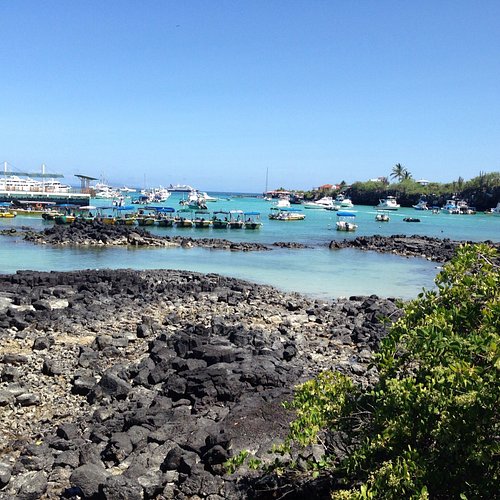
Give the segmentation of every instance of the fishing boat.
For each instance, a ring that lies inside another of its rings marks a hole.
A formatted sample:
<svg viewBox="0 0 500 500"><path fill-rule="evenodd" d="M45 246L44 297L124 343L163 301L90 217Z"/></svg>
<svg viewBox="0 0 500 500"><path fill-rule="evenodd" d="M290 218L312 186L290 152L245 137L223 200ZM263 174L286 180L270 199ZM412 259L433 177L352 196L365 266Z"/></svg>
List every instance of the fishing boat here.
<svg viewBox="0 0 500 500"><path fill-rule="evenodd" d="M12 204L8 203L6 205L10 207L10 210L15 210L16 215L27 216L42 216L46 212L51 210L56 204L55 202L42 201L16 200L18 199L12 201Z"/></svg>
<svg viewBox="0 0 500 500"><path fill-rule="evenodd" d="M260 212L252 211L250 212L246 212L242 215L244 215L244 228L247 229L259 229L262 227L262 223L260 219Z"/></svg>
<svg viewBox="0 0 500 500"><path fill-rule="evenodd" d="M159 227L172 227L174 223L175 219L173 215L175 211L175 209L171 207L160 207L157 211L156 221Z"/></svg>
<svg viewBox="0 0 500 500"><path fill-rule="evenodd" d="M229 221L228 218L229 212L225 211L216 211L213 213L212 222L212 227L215 229L226 229L228 226Z"/></svg>
<svg viewBox="0 0 500 500"><path fill-rule="evenodd" d="M137 214L134 210L134 206L124 206L120 207L116 207L116 214L115 225L123 225L130 226L136 224L136 218Z"/></svg>
<svg viewBox="0 0 500 500"><path fill-rule="evenodd" d="M336 223L336 230L339 231L349 231L347 232L355 231L358 227L354 222L356 215L352 212L338 211L337 214L338 220Z"/></svg>
<svg viewBox="0 0 500 500"><path fill-rule="evenodd" d="M47 221L54 221L56 216L64 215L63 213L56 208L52 208L45 211L41 214L42 219L46 220Z"/></svg>
<svg viewBox="0 0 500 500"><path fill-rule="evenodd" d="M156 221L156 208L152 207L146 207L139 209L137 214L136 221L139 226L153 226Z"/></svg>
<svg viewBox="0 0 500 500"><path fill-rule="evenodd" d="M244 226L244 222L243 218L245 213L241 210L231 210L229 213L230 219L229 217L228 227L231 229L242 229Z"/></svg>
<svg viewBox="0 0 500 500"><path fill-rule="evenodd" d="M175 226L179 228L189 228L193 226L193 211L188 208L185 208L177 210L175 221Z"/></svg>
<svg viewBox="0 0 500 500"><path fill-rule="evenodd" d="M0 206L0 218L15 218L17 214L13 211L10 210L10 203L6 203L6 205L4 205Z"/></svg>
<svg viewBox="0 0 500 500"><path fill-rule="evenodd" d="M269 220L286 221L297 221L304 220L306 216L302 212L300 209L294 208L289 208L287 207L277 208L274 207L270 209L273 211L269 214Z"/></svg>
<svg viewBox="0 0 500 500"><path fill-rule="evenodd" d="M76 216L72 214L62 214L55 216L54 219L55 224L60 225L70 224L74 222L76 220Z"/></svg>
<svg viewBox="0 0 500 500"><path fill-rule="evenodd" d="M397 210L400 208L400 204L398 204L396 198L393 196L388 196L385 198L383 198L379 200L379 204L375 207L375 209L380 210Z"/></svg>
<svg viewBox="0 0 500 500"><path fill-rule="evenodd" d="M97 207L92 205L84 205L86 206L82 206L78 207L76 215L76 220L83 222L91 222L94 220L95 216L95 212L97 209Z"/></svg>
<svg viewBox="0 0 500 500"><path fill-rule="evenodd" d="M212 224L212 222L207 211L203 210L197 210L199 211L195 211L195 216L194 221L193 221L196 228L209 228Z"/></svg>

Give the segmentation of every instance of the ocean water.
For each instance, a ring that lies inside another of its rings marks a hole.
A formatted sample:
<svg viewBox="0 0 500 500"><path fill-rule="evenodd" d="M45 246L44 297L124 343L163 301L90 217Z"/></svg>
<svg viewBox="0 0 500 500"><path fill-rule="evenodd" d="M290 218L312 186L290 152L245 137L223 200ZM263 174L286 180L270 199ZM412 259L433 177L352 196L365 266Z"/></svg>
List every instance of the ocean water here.
<svg viewBox="0 0 500 500"><path fill-rule="evenodd" d="M358 228L354 234L335 231L336 213L322 210L303 210L307 218L303 221L287 222L268 220L267 216L273 203L255 197L231 196L231 201L223 200L208 204L209 210L240 210L261 212L264 225L260 230L224 230L185 228L147 228L156 234L222 238L238 241L253 241L267 243L282 241L294 241L308 245L308 249L286 249L276 248L270 251L234 252L196 248L96 248L54 247L30 244L17 237L0 237L0 273L12 273L20 269L43 270L62 270L108 268L157 269L182 269L206 273L217 273L275 286L283 290L300 292L315 297L328 299L342 296L374 294L408 299L414 297L424 288L431 288L439 266L423 259L402 257L348 249L332 251L328 249L329 242L335 239L353 238L362 235L416 234L472 241L500 240L500 218L482 214L464 216L418 212L412 209L401 209L390 214L391 220L387 223L376 223L375 218L376 211L372 207L354 206ZM54 224L38 218L19 216L14 219L0 219L0 229L25 225L39 230ZM174 193L164 205L179 208L180 195ZM406 223L403 217L419 217L421 223ZM103 205L108 202L94 199L94 204Z"/></svg>

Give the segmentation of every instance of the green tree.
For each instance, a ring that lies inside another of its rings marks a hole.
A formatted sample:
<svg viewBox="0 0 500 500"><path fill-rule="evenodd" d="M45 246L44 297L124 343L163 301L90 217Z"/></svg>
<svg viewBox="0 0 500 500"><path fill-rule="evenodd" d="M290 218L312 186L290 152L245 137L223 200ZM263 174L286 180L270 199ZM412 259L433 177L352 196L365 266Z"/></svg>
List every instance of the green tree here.
<svg viewBox="0 0 500 500"><path fill-rule="evenodd" d="M404 178L406 170L404 166L399 163L397 163L392 169L390 176L391 178L396 179L400 181Z"/></svg>

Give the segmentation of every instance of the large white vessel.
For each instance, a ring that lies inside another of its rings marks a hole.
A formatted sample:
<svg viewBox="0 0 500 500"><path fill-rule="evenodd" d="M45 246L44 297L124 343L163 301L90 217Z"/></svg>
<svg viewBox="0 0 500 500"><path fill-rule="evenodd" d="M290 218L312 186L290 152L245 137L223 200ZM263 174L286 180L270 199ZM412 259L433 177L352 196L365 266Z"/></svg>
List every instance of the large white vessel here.
<svg viewBox="0 0 500 500"><path fill-rule="evenodd" d="M400 208L400 204L398 204L396 198L393 196L388 196L379 200L379 204L375 207L378 210L397 210Z"/></svg>
<svg viewBox="0 0 500 500"><path fill-rule="evenodd" d="M69 185L60 182L57 178L62 177L62 174L50 174L45 172L45 165L42 164L41 173L36 173L14 172L8 170L8 163L4 161L4 167L0 174L0 201L10 202L13 200L20 200L32 202L49 202L66 203L73 202L83 205L88 204L91 195L81 192L77 192Z"/></svg>
<svg viewBox="0 0 500 500"><path fill-rule="evenodd" d="M171 192L183 192L188 193L195 190L194 188L188 185L182 184L170 184L167 189Z"/></svg>

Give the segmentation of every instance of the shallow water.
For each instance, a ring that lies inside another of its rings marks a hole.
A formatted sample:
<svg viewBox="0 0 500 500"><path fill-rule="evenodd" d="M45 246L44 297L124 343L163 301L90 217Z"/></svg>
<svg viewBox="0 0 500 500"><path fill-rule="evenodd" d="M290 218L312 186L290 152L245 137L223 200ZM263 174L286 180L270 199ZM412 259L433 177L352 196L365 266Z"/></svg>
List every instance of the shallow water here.
<svg viewBox="0 0 500 500"><path fill-rule="evenodd" d="M231 230L163 228L154 227L150 231L160 235L183 235L193 237L227 238L236 241L253 241L265 243L280 241L296 241L314 247L302 250L276 248L271 251L253 252L234 252L196 248L81 248L37 246L12 237L0 237L0 273L10 273L21 269L44 270L65 270L95 268L182 269L207 273L217 273L275 286L283 290L295 291L322 298L374 293L379 295L409 298L416 296L423 288L431 288L437 269L436 264L417 258L412 259L350 249L330 251L327 244L334 239L352 238L362 235L417 234L455 239L477 241L489 239L500 241L500 218L482 214L472 216L436 215L411 209L401 209L390 214L390 223L378 223L374 221L376 212L372 207L355 207L358 229L354 234L335 231L336 213L322 210L304 210L306 217L305 221L285 222L268 220L267 215L272 204L257 198L235 197L231 200L208 204L210 210L228 210L261 211L264 224L260 230ZM0 229L25 225L40 229L53 225L40 219L20 216L14 219L0 219ZM165 205L177 208L180 195L174 194ZM420 217L421 223L405 223L403 217ZM96 199L97 204L107 203Z"/></svg>

